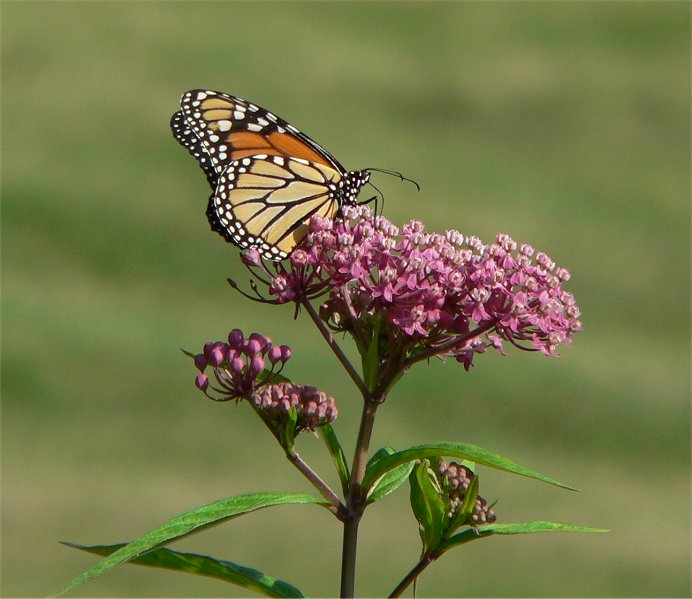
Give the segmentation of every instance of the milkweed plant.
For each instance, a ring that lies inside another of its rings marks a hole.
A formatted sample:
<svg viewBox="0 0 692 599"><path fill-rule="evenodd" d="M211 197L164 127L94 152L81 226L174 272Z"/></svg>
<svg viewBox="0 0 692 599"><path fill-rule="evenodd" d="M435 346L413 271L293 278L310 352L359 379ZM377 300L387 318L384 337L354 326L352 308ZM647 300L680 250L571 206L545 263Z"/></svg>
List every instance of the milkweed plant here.
<svg viewBox="0 0 692 599"><path fill-rule="evenodd" d="M524 476L567 489L572 487L477 446L455 441L426 443L402 450L386 446L373 451L370 442L377 411L408 370L435 357L458 363L468 372L483 353L496 351L503 355L511 348L553 356L583 328L574 296L563 288L571 276L544 253L500 233L490 245L456 231L428 233L421 222L412 221L400 228L363 205L342 207L342 219L311 218L308 235L285 261L266 260L256 249L245 250L241 258L253 276L249 290L242 291L234 281L229 283L246 297L262 304L295 304L297 314L307 315L350 378L363 404L353 459L348 462L334 426L338 411L336 399L326 392L290 378L290 363L296 359L288 345L279 344L260 333L247 334L235 327L224 340L207 342L199 353L190 353L197 389L212 401L237 403L255 412L289 460L314 488L315 495L287 493L251 493L223 499L182 514L129 543L103 546L68 545L105 557L55 593L62 594L120 564L129 562L215 578L270 597L305 597L304 591L252 568L216 558L174 551L168 547L174 540L257 510L285 504L313 504L330 512L343 531L340 597L355 596L358 528L366 508L408 483L411 509L420 533L420 554L417 563L403 566L401 578L390 582L389 597L398 597L412 585L431 563L456 548L491 536L555 531L598 532L603 530L553 522L499 523L492 503L482 496L479 481L483 466ZM331 457L341 485L335 489L298 454L299 436L307 431L319 435ZM361 359L357 365L348 359L340 339L353 343ZM450 595L457 590L451 582Z"/></svg>

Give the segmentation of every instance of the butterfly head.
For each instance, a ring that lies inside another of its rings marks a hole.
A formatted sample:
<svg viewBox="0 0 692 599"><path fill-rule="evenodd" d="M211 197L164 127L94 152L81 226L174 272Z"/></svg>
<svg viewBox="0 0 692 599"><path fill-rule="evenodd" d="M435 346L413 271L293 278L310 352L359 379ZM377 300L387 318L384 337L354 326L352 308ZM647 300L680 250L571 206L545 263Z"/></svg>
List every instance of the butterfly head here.
<svg viewBox="0 0 692 599"><path fill-rule="evenodd" d="M369 180L370 176L370 172L366 170L359 171L348 171L339 184L339 190L340 204L345 205L353 205L357 203L357 197L361 189Z"/></svg>

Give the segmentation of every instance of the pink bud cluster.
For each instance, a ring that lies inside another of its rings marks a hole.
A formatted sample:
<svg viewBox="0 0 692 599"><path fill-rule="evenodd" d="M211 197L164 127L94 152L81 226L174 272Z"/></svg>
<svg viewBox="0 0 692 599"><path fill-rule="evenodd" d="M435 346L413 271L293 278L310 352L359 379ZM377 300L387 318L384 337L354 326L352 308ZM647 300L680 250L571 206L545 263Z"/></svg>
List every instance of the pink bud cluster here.
<svg viewBox="0 0 692 599"><path fill-rule="evenodd" d="M438 464L437 473L439 483L449 501L449 511L448 515L451 519L461 506L468 488L476 475L465 467L454 462L447 463L440 459ZM496 522L496 516L494 512L489 506L486 500L477 495L473 510L466 524L474 525Z"/></svg>
<svg viewBox="0 0 692 599"><path fill-rule="evenodd" d="M252 333L247 339L239 329L235 329L228 334L228 342L210 342L205 344L203 352L194 357L195 367L200 371L195 380L195 385L214 401L226 401L243 398L250 398L260 386L269 384L274 377L281 371L284 365L291 358L291 350L287 345L274 346L269 338L257 333ZM205 371L211 366L216 385L211 383ZM260 376L267 371L267 376Z"/></svg>
<svg viewBox="0 0 692 599"><path fill-rule="evenodd" d="M566 269L560 268L545 254L526 244L519 245L506 234L498 234L494 243L485 245L477 237L465 237L454 229L442 234L426 232L422 223L413 220L400 229L383 217L375 215L363 205L343 208L343 221L313 217L305 242L291 254L289 264L263 262L255 249L244 253L243 261L265 285L273 303L298 302L328 295L320 314L333 328L357 333L377 316L382 316L393 346L405 346L428 357L435 355L453 356L469 370L475 355L494 347L503 354L503 342L553 355L560 344L569 344L573 335L581 330L580 311L572 294L562 288L571 276Z"/></svg>
<svg viewBox="0 0 692 599"><path fill-rule="evenodd" d="M333 398L311 386L298 385L288 382L282 382L263 387L254 394L250 400L256 411L265 419L276 422L284 422L291 409L295 409L297 413L296 433L305 430L313 430L318 427L330 423L336 419L338 412Z"/></svg>

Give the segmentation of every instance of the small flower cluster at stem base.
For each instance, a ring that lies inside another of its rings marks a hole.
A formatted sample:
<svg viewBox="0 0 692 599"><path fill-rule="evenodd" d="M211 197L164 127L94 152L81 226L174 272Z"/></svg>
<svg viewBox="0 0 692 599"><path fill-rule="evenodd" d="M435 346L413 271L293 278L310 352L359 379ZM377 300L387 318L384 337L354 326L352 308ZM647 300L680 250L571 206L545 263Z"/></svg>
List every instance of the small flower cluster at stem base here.
<svg viewBox="0 0 692 599"><path fill-rule="evenodd" d="M250 401L254 408L265 420L275 424L281 424L287 420L291 410L295 409L297 414L296 433L306 430L314 430L319 427L334 421L338 414L334 398L331 397L311 386L299 385L288 382L282 382L263 387L253 394Z"/></svg>
<svg viewBox="0 0 692 599"><path fill-rule="evenodd" d="M247 400L267 424L275 431L289 420L291 411L295 409L296 417L294 434L333 422L338 414L334 399L314 387L292 383L278 376L292 354L290 347L273 345L270 339L258 333L252 333L247 339L239 329L235 329L228 334L228 342L210 342L205 344L203 352L194 357L195 365L200 372L195 379L196 386L214 401ZM211 382L207 372L209 368L216 382Z"/></svg>
<svg viewBox="0 0 692 599"><path fill-rule="evenodd" d="M281 371L291 356L291 349L287 345L274 346L269 338L257 333L252 333L247 339L239 329L235 329L228 334L228 343L219 341L206 343L203 352L194 357L195 366L200 372L195 381L196 386L210 398L216 401L224 401L250 399L259 388L270 383ZM212 384L206 372L209 367L216 382Z"/></svg>
<svg viewBox="0 0 692 599"><path fill-rule="evenodd" d="M383 217L374 215L367 206L344 206L342 221L312 217L308 235L287 261L279 263L263 260L254 248L245 252L242 259L269 295L258 299L269 303L304 302L323 297L319 316L335 331L346 331L352 334L361 347L367 346L376 322L383 323L381 345L400 359L449 355L469 369L476 355L492 348L504 354L503 343L507 342L522 349L537 350L546 355L556 355L558 345L570 345L572 336L581 330L580 312L573 295L562 288L571 276L567 270L559 267L545 254L526 244L519 245L506 234L498 234L494 243L485 244L475 237L466 237L454 229L442 234L426 232L422 223L413 220L400 229ZM252 286L259 295L257 282Z"/></svg>
<svg viewBox="0 0 692 599"><path fill-rule="evenodd" d="M436 473L440 485L449 502L448 518L452 518L461 506L468 488L476 475L464 466L454 462L447 464L444 460L439 460ZM486 500L481 497L477 496L473 510L465 524L473 526L496 522L496 515L489 506Z"/></svg>

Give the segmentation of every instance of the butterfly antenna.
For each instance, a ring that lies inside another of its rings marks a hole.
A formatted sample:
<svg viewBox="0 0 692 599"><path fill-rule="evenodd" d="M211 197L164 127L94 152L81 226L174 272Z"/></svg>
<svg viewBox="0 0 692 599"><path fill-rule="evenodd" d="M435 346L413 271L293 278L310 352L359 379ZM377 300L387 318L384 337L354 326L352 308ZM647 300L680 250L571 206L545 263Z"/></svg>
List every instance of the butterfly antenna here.
<svg viewBox="0 0 692 599"><path fill-rule="evenodd" d="M367 169L363 169L372 172L379 172L381 173L399 177L403 181L407 181L413 183L416 187L419 192L421 188L419 184L415 180L408 178L404 176L400 172L388 169L376 168L369 168Z"/></svg>
<svg viewBox="0 0 692 599"><path fill-rule="evenodd" d="M381 206L382 210L380 213L380 216L383 212L385 199L383 192L373 184L369 180L367 184L374 188L381 198L382 204ZM376 195L376 196L367 202L374 200L375 204L375 217L378 213L378 196Z"/></svg>

